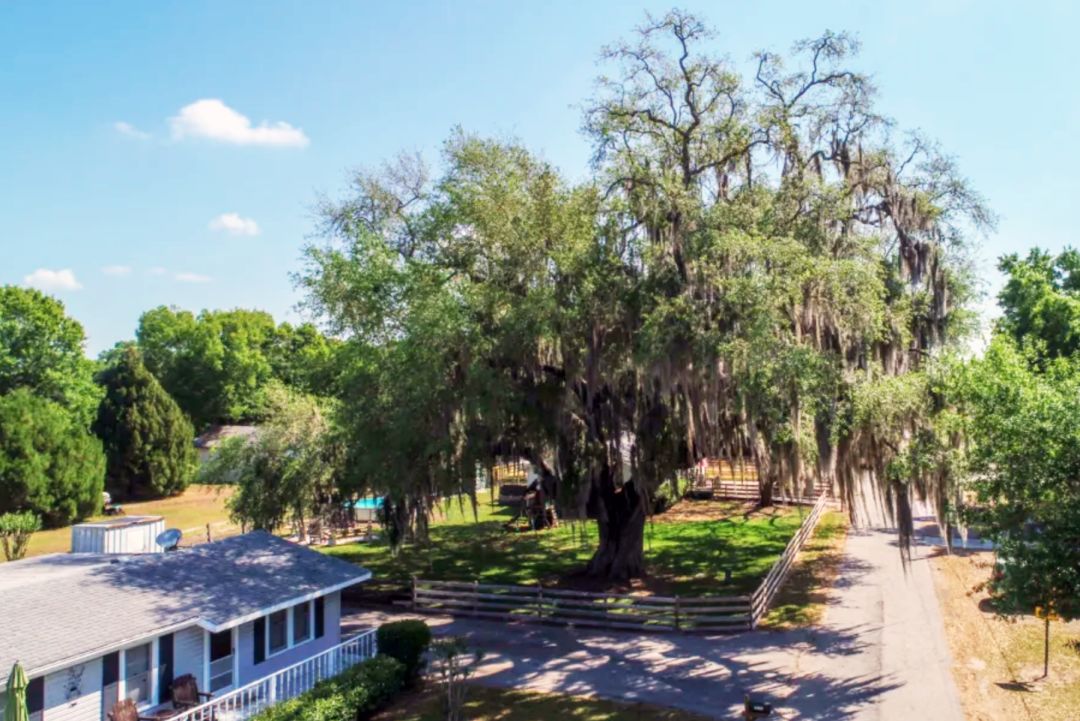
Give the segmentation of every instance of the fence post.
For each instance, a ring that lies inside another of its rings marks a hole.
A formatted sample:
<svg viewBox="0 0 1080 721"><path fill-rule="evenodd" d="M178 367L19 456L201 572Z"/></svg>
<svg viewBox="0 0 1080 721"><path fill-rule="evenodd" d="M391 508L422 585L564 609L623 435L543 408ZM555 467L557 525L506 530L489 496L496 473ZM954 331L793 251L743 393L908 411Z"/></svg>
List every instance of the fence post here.
<svg viewBox="0 0 1080 721"><path fill-rule="evenodd" d="M544 617L543 600L543 590L542 585L538 580L537 587L537 604L536 609L537 613L537 617L541 619Z"/></svg>
<svg viewBox="0 0 1080 721"><path fill-rule="evenodd" d="M478 580L474 580L473 585L473 601L472 608L473 616L476 617L477 615L478 607L477 609L479 598L479 592L478 588L479 584Z"/></svg>
<svg viewBox="0 0 1080 721"><path fill-rule="evenodd" d="M674 627L676 632L681 631L680 614L680 599L678 595L675 596L674 613Z"/></svg>
<svg viewBox="0 0 1080 721"><path fill-rule="evenodd" d="M211 524L207 522L206 526L207 534L207 543L211 543L212 541L211 530Z"/></svg>
<svg viewBox="0 0 1080 721"><path fill-rule="evenodd" d="M412 593L412 610L416 612L418 605L417 580L416 575L411 575Z"/></svg>

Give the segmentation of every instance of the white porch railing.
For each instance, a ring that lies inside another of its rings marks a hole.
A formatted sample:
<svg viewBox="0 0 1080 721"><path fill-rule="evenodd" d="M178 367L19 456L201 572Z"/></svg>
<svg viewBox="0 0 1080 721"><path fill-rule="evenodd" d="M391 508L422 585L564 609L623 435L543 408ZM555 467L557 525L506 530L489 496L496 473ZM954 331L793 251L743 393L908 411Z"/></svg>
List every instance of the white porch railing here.
<svg viewBox="0 0 1080 721"><path fill-rule="evenodd" d="M340 644L325 651L249 684L215 698L206 703L170 717L169 721L242 721L275 704L295 697L313 688L319 681L333 677L360 662L373 657L376 653L375 629L371 629L350 638Z"/></svg>

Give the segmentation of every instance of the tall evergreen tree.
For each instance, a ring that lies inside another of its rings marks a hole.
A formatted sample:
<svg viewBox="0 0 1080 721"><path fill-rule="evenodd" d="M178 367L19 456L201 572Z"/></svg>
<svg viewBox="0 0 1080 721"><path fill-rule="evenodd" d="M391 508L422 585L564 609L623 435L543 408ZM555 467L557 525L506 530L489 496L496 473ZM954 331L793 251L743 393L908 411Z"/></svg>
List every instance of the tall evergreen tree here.
<svg viewBox="0 0 1080 721"><path fill-rule="evenodd" d="M93 429L103 441L107 457L107 484L109 488L127 496L170 495L183 491L193 476L196 462L193 427L179 407L145 366L137 349L129 347L122 350L115 363L101 372L97 380L106 390Z"/></svg>
<svg viewBox="0 0 1080 721"><path fill-rule="evenodd" d="M104 458L99 441L86 428L78 414L25 388L20 388L0 396L0 513L30 511L40 516L47 526L61 526L99 511L101 506L104 474Z"/></svg>

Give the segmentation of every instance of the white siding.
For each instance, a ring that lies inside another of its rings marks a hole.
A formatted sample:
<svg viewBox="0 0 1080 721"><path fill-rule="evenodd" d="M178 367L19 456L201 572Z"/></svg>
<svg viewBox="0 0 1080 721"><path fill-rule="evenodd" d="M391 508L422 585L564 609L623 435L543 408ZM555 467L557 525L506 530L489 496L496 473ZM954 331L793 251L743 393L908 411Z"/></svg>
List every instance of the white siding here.
<svg viewBox="0 0 1080 721"><path fill-rule="evenodd" d="M173 679L186 674L192 674L197 680L200 690L206 690L208 683L203 677L204 669L204 629L194 626L174 632L174 668ZM162 700L167 698L168 690L162 689Z"/></svg>
<svg viewBox="0 0 1080 721"><path fill-rule="evenodd" d="M334 592L324 597L325 611L325 632L326 636L333 646L341 642L341 592Z"/></svg>
<svg viewBox="0 0 1080 721"><path fill-rule="evenodd" d="M44 682L44 706L43 721L99 721L102 717L101 682L102 678L102 667L100 658L47 675Z"/></svg>

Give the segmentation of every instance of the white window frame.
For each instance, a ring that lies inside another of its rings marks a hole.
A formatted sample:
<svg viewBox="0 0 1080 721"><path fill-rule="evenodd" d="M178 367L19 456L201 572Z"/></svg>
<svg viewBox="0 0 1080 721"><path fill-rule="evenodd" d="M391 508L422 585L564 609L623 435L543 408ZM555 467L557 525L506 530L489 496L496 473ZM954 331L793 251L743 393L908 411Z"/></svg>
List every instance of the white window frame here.
<svg viewBox="0 0 1080 721"><path fill-rule="evenodd" d="M231 627L232 636L233 682L231 688L235 689L240 687L240 626ZM211 662L210 657L211 631L203 629L203 645L202 680L198 687L209 689L210 685L210 668Z"/></svg>
<svg viewBox="0 0 1080 721"><path fill-rule="evenodd" d="M119 650L118 699L121 700L127 698L127 650L150 645L150 657L148 661L148 672L150 676L150 686L149 698L136 704L137 709L144 710L158 705L160 691L158 687L159 677L158 659L159 655L159 637L148 640L145 639L128 645Z"/></svg>
<svg viewBox="0 0 1080 721"><path fill-rule="evenodd" d="M275 651L271 651L270 638L270 614L265 615L264 636L266 653L264 658L268 659L278 656L313 640L315 636L314 621L314 599L276 610L274 613L286 611L286 645ZM306 605L308 610L309 628L308 638L298 641L294 640L294 615L296 606Z"/></svg>
<svg viewBox="0 0 1080 721"><path fill-rule="evenodd" d="M314 601L309 601L298 604L290 608L290 639L295 647L308 642L314 639ZM307 624L307 637L300 639L296 639L295 616L297 607L306 606Z"/></svg>
<svg viewBox="0 0 1080 721"><path fill-rule="evenodd" d="M230 684L216 691L211 691L211 693L219 694L239 687L238 677L239 671L239 654L238 650L239 640L239 627L234 627L225 631L231 634L231 679ZM210 691L212 686L211 667L211 652L212 632L203 629L204 649L203 677L206 682L200 683L200 687Z"/></svg>

